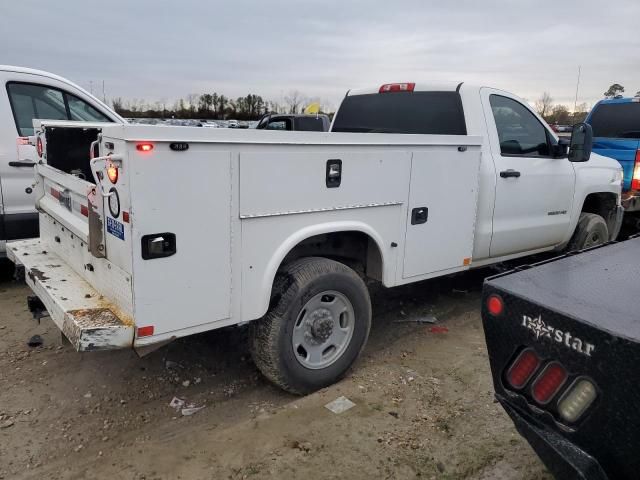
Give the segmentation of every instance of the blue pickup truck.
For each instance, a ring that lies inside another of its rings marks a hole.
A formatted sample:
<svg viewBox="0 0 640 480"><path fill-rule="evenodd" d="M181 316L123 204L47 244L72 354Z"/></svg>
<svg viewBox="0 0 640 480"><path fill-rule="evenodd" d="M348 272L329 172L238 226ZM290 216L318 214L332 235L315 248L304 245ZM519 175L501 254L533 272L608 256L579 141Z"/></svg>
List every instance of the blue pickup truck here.
<svg viewBox="0 0 640 480"><path fill-rule="evenodd" d="M622 199L625 210L625 224L640 231L640 97L636 96L632 98L613 98L601 100L592 109L585 122L593 127L593 151L599 154L613 158L619 161L624 170L623 194Z"/></svg>

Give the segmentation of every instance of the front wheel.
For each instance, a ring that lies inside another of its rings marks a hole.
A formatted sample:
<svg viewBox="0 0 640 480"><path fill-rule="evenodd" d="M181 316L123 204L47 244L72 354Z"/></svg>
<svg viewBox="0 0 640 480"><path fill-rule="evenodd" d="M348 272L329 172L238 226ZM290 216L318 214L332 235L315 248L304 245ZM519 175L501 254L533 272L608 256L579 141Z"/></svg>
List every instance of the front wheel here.
<svg viewBox="0 0 640 480"><path fill-rule="evenodd" d="M609 233L607 225L604 219L599 215L591 213L581 213L579 219L575 232L567 248L568 251L581 250L606 243L609 239Z"/></svg>
<svg viewBox="0 0 640 480"><path fill-rule="evenodd" d="M305 258L287 265L276 276L270 309L265 317L252 323L250 331L250 344L254 362L265 376L275 384L292 393L305 394L332 384L345 374L358 357L367 340L371 323L371 307L369 293L363 281L353 270L341 263L323 258Z"/></svg>

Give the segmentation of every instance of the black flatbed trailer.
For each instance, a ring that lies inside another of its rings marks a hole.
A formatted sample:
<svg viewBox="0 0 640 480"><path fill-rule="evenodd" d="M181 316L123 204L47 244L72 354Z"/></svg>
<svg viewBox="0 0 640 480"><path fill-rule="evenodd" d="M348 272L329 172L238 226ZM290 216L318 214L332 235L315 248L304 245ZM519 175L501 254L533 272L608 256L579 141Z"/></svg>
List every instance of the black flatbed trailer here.
<svg viewBox="0 0 640 480"><path fill-rule="evenodd" d="M482 314L496 397L510 416L519 432L531 445L557 479L640 479L640 237L524 267L487 279L483 291Z"/></svg>

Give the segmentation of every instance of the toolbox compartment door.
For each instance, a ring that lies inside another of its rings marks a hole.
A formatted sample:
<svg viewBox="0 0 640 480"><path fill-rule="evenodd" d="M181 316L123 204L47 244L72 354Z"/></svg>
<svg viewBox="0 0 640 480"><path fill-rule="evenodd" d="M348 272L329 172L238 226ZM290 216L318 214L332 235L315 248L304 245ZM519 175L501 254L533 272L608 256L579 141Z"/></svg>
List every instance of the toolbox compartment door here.
<svg viewBox="0 0 640 480"><path fill-rule="evenodd" d="M412 158L410 187L403 271L403 279L469 266L473 250L479 179L480 153L480 146L469 146L462 150L455 146L437 146L427 150L415 151Z"/></svg>

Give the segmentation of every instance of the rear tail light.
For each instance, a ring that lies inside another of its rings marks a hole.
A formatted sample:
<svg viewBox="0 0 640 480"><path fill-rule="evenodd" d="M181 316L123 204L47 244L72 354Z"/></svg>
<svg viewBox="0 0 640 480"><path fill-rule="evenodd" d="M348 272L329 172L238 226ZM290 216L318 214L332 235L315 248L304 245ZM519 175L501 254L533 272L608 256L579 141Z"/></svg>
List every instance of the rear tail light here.
<svg viewBox="0 0 640 480"><path fill-rule="evenodd" d="M635 160L634 171L633 173L631 189L634 190L640 190L640 150L636 150Z"/></svg>
<svg viewBox="0 0 640 480"><path fill-rule="evenodd" d="M567 372L563 366L556 362L551 362L546 366L542 372L534 382L531 388L531 392L532 396L536 402L542 405L547 404L558 392L564 384L568 376Z"/></svg>
<svg viewBox="0 0 640 480"><path fill-rule="evenodd" d="M29 138L27 137L17 137L17 142L16 140L17 145L29 145Z"/></svg>
<svg viewBox="0 0 640 480"><path fill-rule="evenodd" d="M42 141L40 137L38 137L36 143L36 147L38 156L41 158L42 158L43 154L43 145Z"/></svg>
<svg viewBox="0 0 640 480"><path fill-rule="evenodd" d="M415 87L415 83L393 83L389 84L385 84L380 87L379 93L396 92L413 92Z"/></svg>
<svg viewBox="0 0 640 480"><path fill-rule="evenodd" d="M115 165L111 164L107 166L107 175L112 184L113 184L117 183L119 174L119 169Z"/></svg>
<svg viewBox="0 0 640 480"><path fill-rule="evenodd" d="M504 305L503 301L501 297L497 295L490 295L487 299L487 309L490 314L494 316L498 316L502 314L504 309Z"/></svg>
<svg viewBox="0 0 640 480"><path fill-rule="evenodd" d="M533 349L526 349L521 352L508 370L506 376L508 382L514 389L520 389L524 387L532 376L540 366L541 360Z"/></svg>
<svg viewBox="0 0 640 480"><path fill-rule="evenodd" d="M585 378L578 378L567 391L558 404L558 412L561 418L569 423L573 423L577 421L595 400L597 396L597 391L595 385L589 380Z"/></svg>

